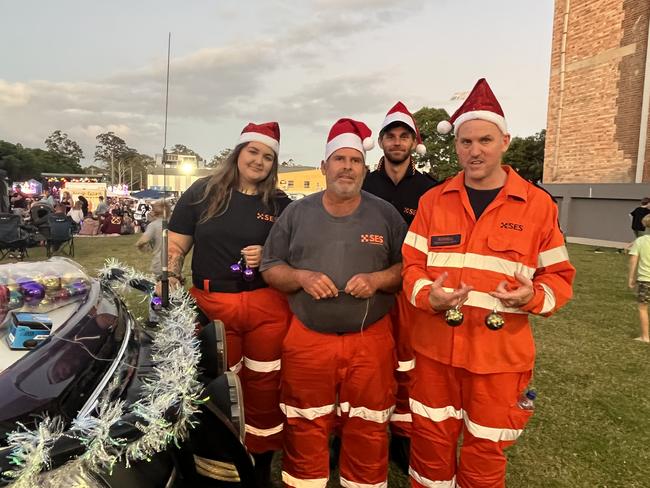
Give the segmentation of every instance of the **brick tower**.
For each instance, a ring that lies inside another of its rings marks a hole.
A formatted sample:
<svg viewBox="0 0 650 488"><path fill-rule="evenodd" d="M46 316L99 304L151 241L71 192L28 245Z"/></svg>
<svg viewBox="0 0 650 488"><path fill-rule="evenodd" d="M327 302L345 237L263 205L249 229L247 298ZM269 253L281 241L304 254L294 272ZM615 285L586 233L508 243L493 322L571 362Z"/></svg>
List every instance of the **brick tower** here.
<svg viewBox="0 0 650 488"><path fill-rule="evenodd" d="M650 140L648 112L650 101L650 57L648 53L648 39L650 12L650 0L555 0L555 6L544 171L544 184L570 183L579 184L634 183L650 183Z"/></svg>

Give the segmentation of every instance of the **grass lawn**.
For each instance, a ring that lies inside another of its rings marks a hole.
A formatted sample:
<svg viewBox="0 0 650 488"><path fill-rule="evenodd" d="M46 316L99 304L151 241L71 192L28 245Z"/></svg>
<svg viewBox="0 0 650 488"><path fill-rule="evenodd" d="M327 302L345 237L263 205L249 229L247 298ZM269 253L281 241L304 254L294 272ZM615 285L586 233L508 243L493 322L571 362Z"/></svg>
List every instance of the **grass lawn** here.
<svg viewBox="0 0 650 488"><path fill-rule="evenodd" d="M508 488L597 487L650 487L650 345L631 340L638 335L638 320L634 295L626 287L627 256L608 250L598 253L588 246L570 245L571 260L578 269L574 300L559 313L548 319L534 318L534 331L538 350L536 371L533 383L538 392L535 415L517 444L509 450ZM75 240L76 258L93 275L107 257L113 257L148 272L150 256L135 250L136 236L79 238ZM389 483L391 487L406 487L409 483L393 469ZM45 259L44 249L30 249L30 260Z"/></svg>

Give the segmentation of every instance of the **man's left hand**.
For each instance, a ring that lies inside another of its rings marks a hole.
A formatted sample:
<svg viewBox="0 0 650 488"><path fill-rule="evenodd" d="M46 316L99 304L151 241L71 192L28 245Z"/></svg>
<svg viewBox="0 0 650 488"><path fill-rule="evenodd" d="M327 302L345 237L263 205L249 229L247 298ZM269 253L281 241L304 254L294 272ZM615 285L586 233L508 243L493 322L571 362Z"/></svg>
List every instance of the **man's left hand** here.
<svg viewBox="0 0 650 488"><path fill-rule="evenodd" d="M511 286L507 281L503 281L498 284L495 290L488 293L492 296L498 299L507 307L514 308L518 308L528 303L534 297L534 289L532 280L531 280L521 273L516 272L514 276L520 286Z"/></svg>
<svg viewBox="0 0 650 488"><path fill-rule="evenodd" d="M359 273L361 274L354 275L347 283L344 291L354 297L361 299L365 299L369 298L375 294L377 290L377 285L375 284L371 274L365 273Z"/></svg>

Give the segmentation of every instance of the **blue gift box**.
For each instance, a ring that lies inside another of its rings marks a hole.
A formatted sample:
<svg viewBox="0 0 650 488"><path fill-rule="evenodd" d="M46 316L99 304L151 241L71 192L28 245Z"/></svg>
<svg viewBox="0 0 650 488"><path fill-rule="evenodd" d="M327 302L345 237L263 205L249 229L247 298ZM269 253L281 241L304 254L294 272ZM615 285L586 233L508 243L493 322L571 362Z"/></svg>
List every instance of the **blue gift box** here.
<svg viewBox="0 0 650 488"><path fill-rule="evenodd" d="M10 321L9 334L6 336L8 345L12 349L34 349L49 337L52 326L52 322L47 314L20 312L13 313Z"/></svg>

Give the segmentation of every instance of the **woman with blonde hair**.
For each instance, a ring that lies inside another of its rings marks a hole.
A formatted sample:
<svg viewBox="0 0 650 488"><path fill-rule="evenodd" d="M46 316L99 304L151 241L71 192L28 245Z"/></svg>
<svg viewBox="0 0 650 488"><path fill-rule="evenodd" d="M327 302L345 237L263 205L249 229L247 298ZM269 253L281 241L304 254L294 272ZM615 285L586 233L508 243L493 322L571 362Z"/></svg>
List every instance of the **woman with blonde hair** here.
<svg viewBox="0 0 650 488"><path fill-rule="evenodd" d="M282 448L283 416L279 407L281 345L288 328L290 313L285 296L266 284L257 270L261 261L262 247L275 220L291 200L277 188L278 159L280 132L277 122L258 124L249 123L243 130L238 144L226 160L217 167L214 175L197 180L180 198L174 209L169 226L168 263L170 287L181 284L184 258L192 248L192 287L190 292L210 319L221 319L226 327L229 368L238 372L242 383L246 424L246 445L255 458L256 472L260 486L270 485L270 467L273 451Z"/></svg>

